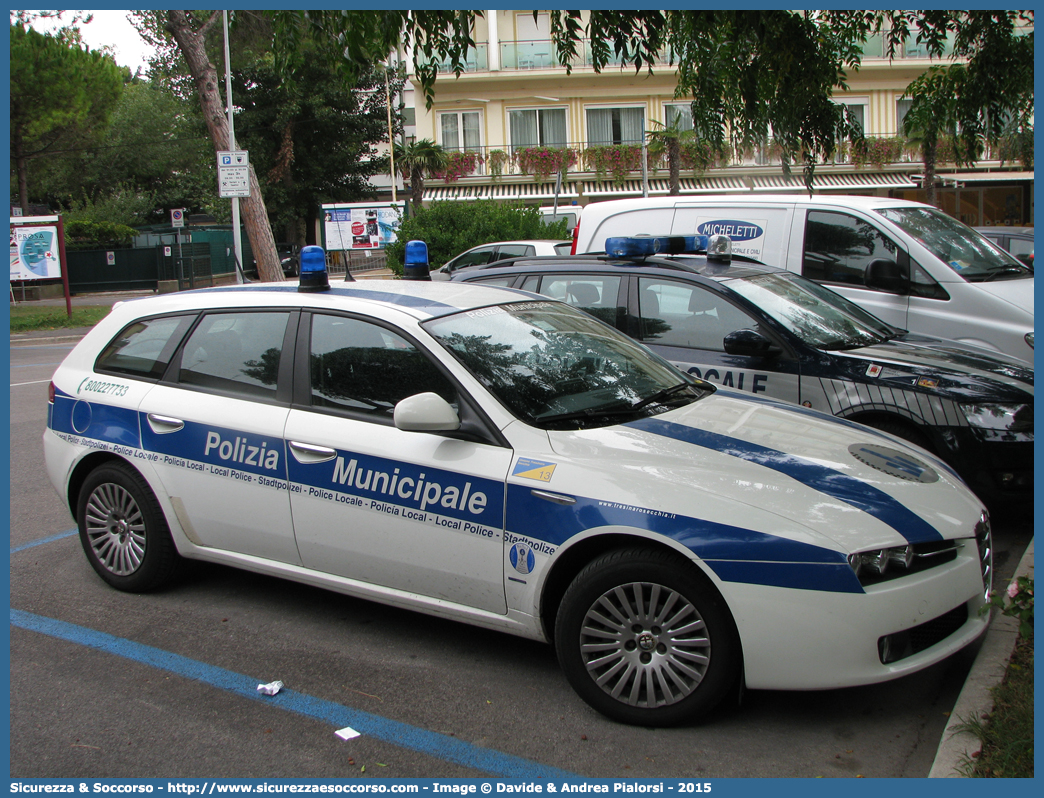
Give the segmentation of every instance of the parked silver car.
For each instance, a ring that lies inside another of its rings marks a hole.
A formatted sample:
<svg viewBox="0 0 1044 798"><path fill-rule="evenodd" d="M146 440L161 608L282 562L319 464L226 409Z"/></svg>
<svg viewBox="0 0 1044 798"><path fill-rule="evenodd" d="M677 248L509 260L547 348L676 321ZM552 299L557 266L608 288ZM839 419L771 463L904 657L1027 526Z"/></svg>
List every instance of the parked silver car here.
<svg viewBox="0 0 1044 798"><path fill-rule="evenodd" d="M457 256L440 267L431 271L431 280L449 280L456 270L466 267L486 264L509 257L522 257L568 255L572 242L568 240L518 240L512 241L495 242L474 247Z"/></svg>

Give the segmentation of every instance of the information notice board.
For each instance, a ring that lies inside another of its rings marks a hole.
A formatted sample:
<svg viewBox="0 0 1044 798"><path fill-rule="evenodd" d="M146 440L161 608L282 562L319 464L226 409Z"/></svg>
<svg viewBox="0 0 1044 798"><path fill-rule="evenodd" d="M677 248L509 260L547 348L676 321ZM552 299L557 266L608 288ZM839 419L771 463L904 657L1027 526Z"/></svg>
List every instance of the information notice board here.
<svg viewBox="0 0 1044 798"><path fill-rule="evenodd" d="M383 248L397 240L397 232L404 214L403 203L322 204L324 247L328 251L371 250Z"/></svg>

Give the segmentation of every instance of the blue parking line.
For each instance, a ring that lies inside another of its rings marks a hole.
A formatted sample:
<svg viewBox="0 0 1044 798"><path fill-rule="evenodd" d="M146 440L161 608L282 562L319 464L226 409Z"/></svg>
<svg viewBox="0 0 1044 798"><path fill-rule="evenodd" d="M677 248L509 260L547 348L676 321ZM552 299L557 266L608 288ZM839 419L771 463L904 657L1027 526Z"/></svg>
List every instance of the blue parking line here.
<svg viewBox="0 0 1044 798"><path fill-rule="evenodd" d="M46 538L40 539L12 548L9 553L13 554L31 548L77 535L79 530L73 529Z"/></svg>
<svg viewBox="0 0 1044 798"><path fill-rule="evenodd" d="M10 613L11 625L102 651L195 680L251 700L331 724L337 729L348 726L372 738L498 777L524 780L577 778L574 774L508 754L476 746L456 739L322 699L285 689L275 696L262 696L255 688L261 680L187 658L177 654L62 621L12 609Z"/></svg>

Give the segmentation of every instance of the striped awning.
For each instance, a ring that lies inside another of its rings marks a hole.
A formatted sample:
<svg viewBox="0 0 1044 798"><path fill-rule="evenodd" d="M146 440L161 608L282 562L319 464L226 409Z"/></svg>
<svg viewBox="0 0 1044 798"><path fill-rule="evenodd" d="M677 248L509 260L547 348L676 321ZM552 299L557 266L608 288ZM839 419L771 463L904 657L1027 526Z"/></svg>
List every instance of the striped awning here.
<svg viewBox="0 0 1044 798"><path fill-rule="evenodd" d="M706 176L699 178L681 178L679 182L681 194L694 194L732 192L748 190L742 176ZM617 185L610 181L583 181L584 195L590 197L601 197L613 195L632 196L642 196L643 189L641 180L627 180L621 185ZM667 178L650 178L648 182L650 196L670 194L670 184Z"/></svg>
<svg viewBox="0 0 1044 798"><path fill-rule="evenodd" d="M425 186L424 201L484 199L552 202L555 195L555 180L540 182L495 182L445 185L433 182ZM804 177L798 169L789 178L780 173L690 177L680 179L680 195L735 193L806 192ZM921 187L920 176L912 169L908 172L869 172L857 171L835 172L817 171L813 178L813 190L843 192L879 189L916 189ZM580 198L637 197L644 195L641 179L629 179L619 185L603 180L564 180L559 195L559 204ZM971 172L954 175L940 174L940 178L952 180L956 178L962 182L1032 180L1033 172L1012 172ZM668 195L670 191L669 181L662 176L662 170L657 177L648 179L649 196Z"/></svg>
<svg viewBox="0 0 1044 798"><path fill-rule="evenodd" d="M453 200L525 200L554 201L556 182L552 180L544 183L498 183L459 185L425 184L424 201ZM563 181L559 196L560 204L563 199L573 200L579 197L578 184L574 181Z"/></svg>
<svg viewBox="0 0 1044 798"><path fill-rule="evenodd" d="M826 173L817 171L813 176L813 189L825 191L844 191L889 188L915 189L920 187L919 183L913 181L910 174L899 172L860 172ZM789 178L781 174L763 175L753 175L749 177L751 192L786 191L806 192L803 175L796 171Z"/></svg>
<svg viewBox="0 0 1044 798"><path fill-rule="evenodd" d="M955 181L960 183L975 182L989 182L1030 181L1034 180L1034 171L1001 171L995 172L983 171L985 172L936 173L936 178L945 185Z"/></svg>

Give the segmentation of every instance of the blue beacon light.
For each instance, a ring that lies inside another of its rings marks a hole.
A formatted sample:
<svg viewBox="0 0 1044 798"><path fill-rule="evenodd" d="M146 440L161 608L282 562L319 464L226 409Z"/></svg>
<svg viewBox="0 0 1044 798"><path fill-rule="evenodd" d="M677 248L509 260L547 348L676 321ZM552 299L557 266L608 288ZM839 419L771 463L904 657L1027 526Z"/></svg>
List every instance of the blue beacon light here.
<svg viewBox="0 0 1044 798"><path fill-rule="evenodd" d="M326 254L323 247L312 245L302 248L300 255L300 273L299 292L322 292L330 289L326 260Z"/></svg>
<svg viewBox="0 0 1044 798"><path fill-rule="evenodd" d="M406 242L405 251L403 280L431 280L427 244L419 239Z"/></svg>

